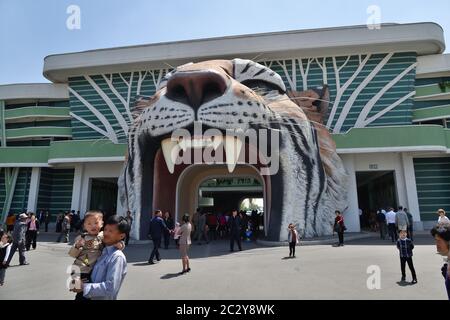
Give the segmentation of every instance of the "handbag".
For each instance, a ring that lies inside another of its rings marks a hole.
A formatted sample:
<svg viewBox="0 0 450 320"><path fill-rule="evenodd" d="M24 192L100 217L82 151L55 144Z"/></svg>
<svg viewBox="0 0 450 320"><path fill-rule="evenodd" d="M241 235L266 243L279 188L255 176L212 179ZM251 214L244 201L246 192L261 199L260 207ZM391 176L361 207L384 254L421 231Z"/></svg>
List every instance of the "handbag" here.
<svg viewBox="0 0 450 320"><path fill-rule="evenodd" d="M339 224L337 223L335 223L334 226L334 232L340 232Z"/></svg>

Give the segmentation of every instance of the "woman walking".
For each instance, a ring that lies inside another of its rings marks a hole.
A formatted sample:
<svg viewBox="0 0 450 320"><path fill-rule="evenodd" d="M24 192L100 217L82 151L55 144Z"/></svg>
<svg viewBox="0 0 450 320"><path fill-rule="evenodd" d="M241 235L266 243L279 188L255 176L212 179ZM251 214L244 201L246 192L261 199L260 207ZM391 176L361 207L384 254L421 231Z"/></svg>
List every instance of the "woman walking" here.
<svg viewBox="0 0 450 320"><path fill-rule="evenodd" d="M339 210L338 210L335 211L336 216L333 228L333 231L338 233L339 241L340 242L336 245L339 246L344 246L344 232L346 229L345 225L344 224L344 218L342 214Z"/></svg>
<svg viewBox="0 0 450 320"><path fill-rule="evenodd" d="M29 251L31 247L35 250L37 245L37 237L39 230L39 225L40 225L39 221L34 214L35 213L31 213L31 215L30 219L27 223L26 240L26 250Z"/></svg>
<svg viewBox="0 0 450 320"><path fill-rule="evenodd" d="M298 243L298 232L297 232L294 224L292 223L290 223L288 227L288 232L289 251L289 257L296 258L295 253L295 247Z"/></svg>
<svg viewBox="0 0 450 320"><path fill-rule="evenodd" d="M439 223L450 223L450 221L448 217L446 215L446 211L445 213L444 209L438 209L437 214L439 215L438 222Z"/></svg>
<svg viewBox="0 0 450 320"><path fill-rule="evenodd" d="M178 232L179 238L179 248L182 261L183 270L179 274L183 274L191 271L189 264L188 250L191 243L191 236L192 226L189 220L190 220L189 214L185 214L182 219L183 224L181 226Z"/></svg>

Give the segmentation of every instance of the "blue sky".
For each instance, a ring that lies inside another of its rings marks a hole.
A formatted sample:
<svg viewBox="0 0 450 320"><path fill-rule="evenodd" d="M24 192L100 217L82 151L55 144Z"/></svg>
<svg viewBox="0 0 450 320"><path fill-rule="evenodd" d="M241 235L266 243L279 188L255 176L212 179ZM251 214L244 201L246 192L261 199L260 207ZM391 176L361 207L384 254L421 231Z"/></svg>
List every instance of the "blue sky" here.
<svg viewBox="0 0 450 320"><path fill-rule="evenodd" d="M438 23L443 27L448 45L450 48L450 0L406 0L385 1L381 0L323 0L319 1L287 0L157 0L150 1L138 0L0 0L0 84L11 83L48 82L42 75L43 59L46 55L92 49L160 42L252 33L365 24L368 17L366 10L371 5L378 5L381 10L381 23L394 22L401 23L431 21ZM68 16L66 12L68 5L79 5L81 12L81 30L70 30L65 26Z"/></svg>

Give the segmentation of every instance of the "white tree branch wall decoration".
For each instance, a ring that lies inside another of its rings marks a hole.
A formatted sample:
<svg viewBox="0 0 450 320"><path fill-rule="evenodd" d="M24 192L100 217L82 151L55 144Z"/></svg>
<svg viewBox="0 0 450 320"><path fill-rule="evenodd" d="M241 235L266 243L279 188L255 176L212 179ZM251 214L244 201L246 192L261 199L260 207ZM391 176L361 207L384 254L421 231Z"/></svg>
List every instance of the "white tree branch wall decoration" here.
<svg viewBox="0 0 450 320"><path fill-rule="evenodd" d="M122 95L117 88L118 83L114 83L114 74L102 74L100 75L113 95L109 96L101 87L91 75L84 75L83 77L93 90L98 94L108 107L120 127L120 131L114 130L113 126L103 113L98 110L93 103L90 102L73 88L69 86L69 92L90 111L101 124L103 128L97 125L91 121L73 112L69 112L72 117L98 133L109 140L114 143L119 143L122 137L126 138L128 136L129 126L133 120L131 105L132 99L136 96L141 94L143 83L151 76L151 82L154 88L158 87L162 78L169 70L167 69L160 69L158 70L149 70L129 73L129 77L122 73L118 73L119 81L126 85L126 96ZM116 104L112 100L114 95L118 99L126 112L121 112Z"/></svg>
<svg viewBox="0 0 450 320"><path fill-rule="evenodd" d="M279 73L285 80L287 87L291 90L306 90L310 87L316 86L319 80L330 87L331 97L329 114L326 124L332 133L341 133L345 128L352 127L362 128L370 125L409 99L412 99L415 93L413 83L410 90L395 101L390 100L387 104L386 94L392 92L403 78L411 74L417 66L416 60L408 59L408 64L402 63L402 69L395 73L393 79L383 80L381 87L377 85L372 87L371 83L376 82L381 71L387 70L396 64L390 61L396 56L394 52L383 54L361 54L344 56L298 57L285 60L277 60L259 61L264 65ZM82 76L86 83L104 102L110 111L108 118L96 108L95 103L76 90L76 86L69 88L70 94L93 114L94 118L71 112L72 117L114 143L118 143L128 136L128 128L133 119L132 115L131 104L135 97L142 94L144 88L145 94L152 95L148 88L157 88L161 82L164 75L170 71L167 67L163 69L134 71L112 74L102 74L96 77L88 75ZM363 94L367 97L366 88L372 89L376 87L376 92L370 94L368 98L362 98ZM109 120L112 116L115 120L113 125ZM359 111L355 111L356 104ZM114 129L117 125L121 128Z"/></svg>

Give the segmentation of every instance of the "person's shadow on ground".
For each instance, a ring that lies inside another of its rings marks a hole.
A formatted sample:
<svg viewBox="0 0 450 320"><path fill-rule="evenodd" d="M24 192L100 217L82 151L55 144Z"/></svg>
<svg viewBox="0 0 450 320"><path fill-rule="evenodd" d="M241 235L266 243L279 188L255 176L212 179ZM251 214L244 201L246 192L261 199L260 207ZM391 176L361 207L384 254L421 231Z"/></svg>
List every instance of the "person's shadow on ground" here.
<svg viewBox="0 0 450 320"><path fill-rule="evenodd" d="M180 273L169 273L165 275L161 276L161 279L169 279L178 277L183 275L185 274L178 272Z"/></svg>
<svg viewBox="0 0 450 320"><path fill-rule="evenodd" d="M133 266L149 266L151 265L147 262L143 262L139 263L133 263Z"/></svg>
<svg viewBox="0 0 450 320"><path fill-rule="evenodd" d="M395 282L400 286L402 287L415 285L413 283L405 281L399 281Z"/></svg>

